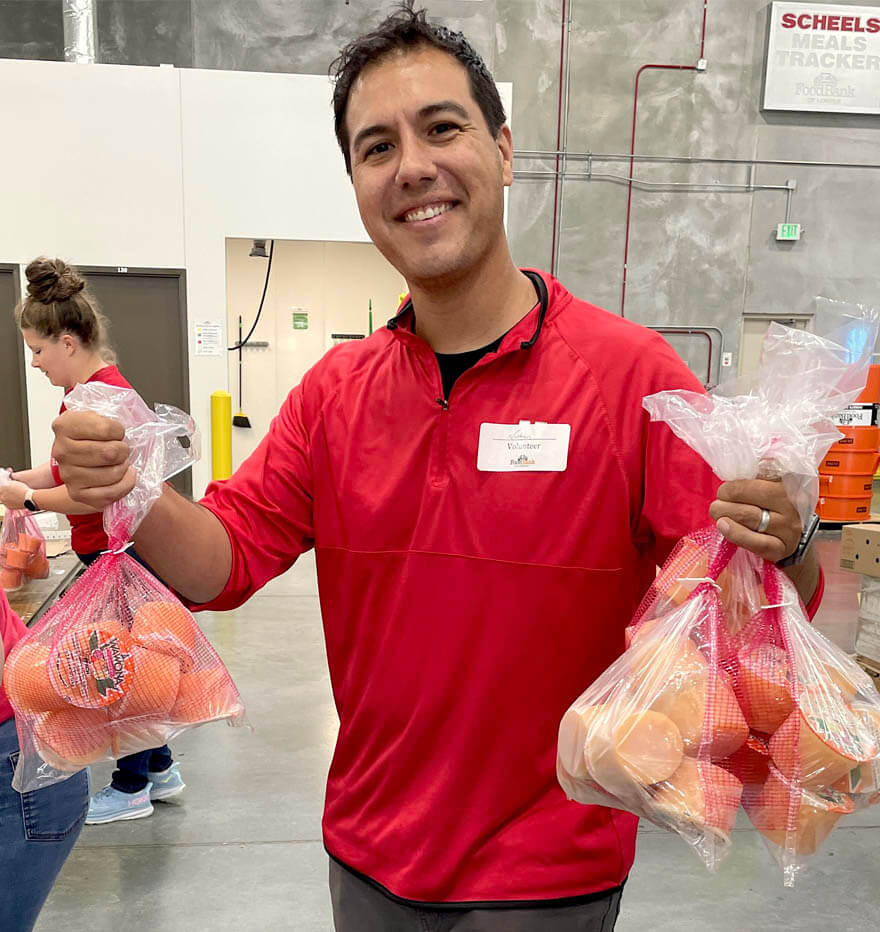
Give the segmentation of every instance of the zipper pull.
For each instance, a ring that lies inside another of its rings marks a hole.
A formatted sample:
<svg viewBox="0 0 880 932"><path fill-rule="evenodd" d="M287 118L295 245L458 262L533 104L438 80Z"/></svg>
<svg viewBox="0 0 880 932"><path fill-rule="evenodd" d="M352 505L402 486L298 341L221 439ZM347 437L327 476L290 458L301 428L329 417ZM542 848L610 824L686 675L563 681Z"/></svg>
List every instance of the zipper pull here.
<svg viewBox="0 0 880 932"><path fill-rule="evenodd" d="M447 411L449 407L449 404L447 399L441 397L437 397L436 401L442 408L445 411Z"/></svg>

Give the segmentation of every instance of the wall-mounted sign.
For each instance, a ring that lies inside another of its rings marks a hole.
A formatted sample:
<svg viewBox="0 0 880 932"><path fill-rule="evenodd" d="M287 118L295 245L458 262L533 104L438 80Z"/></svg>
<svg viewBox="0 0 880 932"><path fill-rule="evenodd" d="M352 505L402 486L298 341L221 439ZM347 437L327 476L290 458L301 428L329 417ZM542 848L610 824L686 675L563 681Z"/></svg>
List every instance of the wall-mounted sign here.
<svg viewBox="0 0 880 932"><path fill-rule="evenodd" d="M307 330L309 326L309 317L308 312L300 310L292 311L292 325L294 330Z"/></svg>
<svg viewBox="0 0 880 932"><path fill-rule="evenodd" d="M769 110L875 114L880 113L880 7L811 3L772 2L763 107Z"/></svg>
<svg viewBox="0 0 880 932"><path fill-rule="evenodd" d="M195 323L196 356L220 356L225 354L225 348L222 341L222 325L218 322L207 321Z"/></svg>

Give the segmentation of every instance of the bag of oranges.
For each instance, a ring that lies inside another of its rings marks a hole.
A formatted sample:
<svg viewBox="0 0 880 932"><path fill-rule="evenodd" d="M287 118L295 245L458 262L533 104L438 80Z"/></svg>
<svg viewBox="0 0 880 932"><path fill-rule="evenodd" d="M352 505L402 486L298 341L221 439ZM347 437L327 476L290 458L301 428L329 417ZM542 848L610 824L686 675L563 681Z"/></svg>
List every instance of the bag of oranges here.
<svg viewBox="0 0 880 932"><path fill-rule="evenodd" d="M104 522L111 546L10 653L2 681L14 710L21 750L12 785L22 793L55 783L90 763L160 746L190 727L220 718L239 724L243 718L243 704L229 673L191 615L170 590L124 552L132 534L160 493L163 480L198 459L199 437L194 424L187 414L164 406L152 412L132 390L91 383L77 386L66 398L68 409L92 409L123 422L138 480L131 494L105 511Z"/></svg>
<svg viewBox="0 0 880 932"><path fill-rule="evenodd" d="M49 574L49 565L46 554L46 545L44 537L31 513L24 509L7 510L0 532L0 587L7 591L17 590L30 579L46 579ZM8 480L8 475L5 470L0 470L0 483Z"/></svg>
<svg viewBox="0 0 880 932"><path fill-rule="evenodd" d="M880 699L866 673L810 625L793 584L778 567L732 545L713 527L684 537L664 564L626 631L627 651L571 706L560 724L557 766L558 778L570 799L625 809L682 835L712 870L730 849L731 831L740 805L767 842L789 885L842 815L880 800ZM772 324L763 348L761 369L752 390L745 395L666 392L644 399L646 409L704 457L722 479L766 478L782 481L805 523L818 494L817 468L828 447L838 436L830 418L861 391L877 333L877 311L822 301L820 317L832 321L836 341Z"/></svg>

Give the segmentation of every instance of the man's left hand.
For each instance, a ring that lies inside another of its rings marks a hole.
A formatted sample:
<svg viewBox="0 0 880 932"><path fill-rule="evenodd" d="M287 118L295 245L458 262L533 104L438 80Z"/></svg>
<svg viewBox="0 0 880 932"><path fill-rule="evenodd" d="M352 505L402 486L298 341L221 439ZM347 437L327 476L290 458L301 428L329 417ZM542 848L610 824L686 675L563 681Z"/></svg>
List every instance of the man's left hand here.
<svg viewBox="0 0 880 932"><path fill-rule="evenodd" d="M729 541L771 562L778 562L794 552L800 541L802 526L798 512L788 497L781 482L758 479L727 481L719 487L717 498L710 507L710 514L721 534ZM763 532L759 533L763 510L769 512L769 522Z"/></svg>
<svg viewBox="0 0 880 932"><path fill-rule="evenodd" d="M0 484L0 503L11 509L20 509L24 508L25 497L29 491L29 487L25 483L13 480Z"/></svg>

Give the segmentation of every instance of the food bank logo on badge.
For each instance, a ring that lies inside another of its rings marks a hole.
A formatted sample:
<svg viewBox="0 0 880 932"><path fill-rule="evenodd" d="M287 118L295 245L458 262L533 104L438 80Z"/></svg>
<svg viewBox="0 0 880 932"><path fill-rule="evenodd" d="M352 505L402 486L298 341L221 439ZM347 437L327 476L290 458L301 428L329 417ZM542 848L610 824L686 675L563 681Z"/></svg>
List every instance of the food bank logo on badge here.
<svg viewBox="0 0 880 932"><path fill-rule="evenodd" d="M520 456L510 460L510 465L513 466L526 467L535 465L536 461L525 454L521 454Z"/></svg>
<svg viewBox="0 0 880 932"><path fill-rule="evenodd" d="M796 95L817 98L832 98L836 99L851 98L856 97L856 88L852 86L840 87L838 78L828 72L817 75L812 84L797 82L795 89Z"/></svg>

